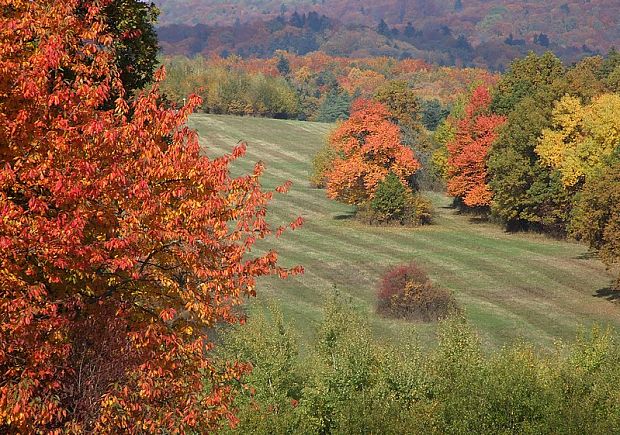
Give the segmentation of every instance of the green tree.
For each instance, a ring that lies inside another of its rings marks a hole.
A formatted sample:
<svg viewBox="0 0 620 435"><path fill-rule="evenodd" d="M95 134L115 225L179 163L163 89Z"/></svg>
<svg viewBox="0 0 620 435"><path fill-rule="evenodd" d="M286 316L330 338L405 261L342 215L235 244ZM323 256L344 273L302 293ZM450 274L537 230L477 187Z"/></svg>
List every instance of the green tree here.
<svg viewBox="0 0 620 435"><path fill-rule="evenodd" d="M533 227L559 233L564 233L570 207L570 195L565 191L558 173L550 170L541 162L535 150L541 131L551 125L553 103L565 93L566 83L563 78L565 70L560 60L550 52L540 56L530 53L526 58L514 61L509 70L502 78L497 88L491 107L494 112L508 117L507 124L501 129L499 137L493 145L488 162L490 185L494 195L492 211L512 228L521 227Z"/></svg>
<svg viewBox="0 0 620 435"><path fill-rule="evenodd" d="M568 70L566 74L566 79L568 86L567 92L571 95L581 98L584 102L588 102L596 96L604 92L606 87L604 82L600 79L598 73L602 66L604 60L599 56L585 57Z"/></svg>
<svg viewBox="0 0 620 435"><path fill-rule="evenodd" d="M120 69L120 76L126 92L131 95L135 90L141 89L151 82L155 68L158 63L157 56L159 49L156 31L153 27L160 12L153 3L145 3L139 0L113 0L103 11L108 26L115 37L113 47L115 51L117 65Z"/></svg>
<svg viewBox="0 0 620 435"><path fill-rule="evenodd" d="M317 152L312 161L313 169L310 177L310 181L313 186L319 188L325 188L327 184L327 179L326 174L329 169L331 169L333 162L339 154L326 142L324 146Z"/></svg>
<svg viewBox="0 0 620 435"><path fill-rule="evenodd" d="M424 100L421 105L422 115L422 123L428 130L435 131L442 121L446 119L450 112L449 108L443 106L439 100L434 99L432 100Z"/></svg>
<svg viewBox="0 0 620 435"><path fill-rule="evenodd" d="M620 93L620 64L607 76L605 80L605 84L610 92Z"/></svg>
<svg viewBox="0 0 620 435"><path fill-rule="evenodd" d="M340 92L336 89L333 89L325 98L319 109L317 117L317 122L334 122L338 120L345 120L349 118L351 107L351 98L346 91Z"/></svg>
<svg viewBox="0 0 620 435"><path fill-rule="evenodd" d="M392 115L394 121L398 123L405 136L412 136L421 130L421 110L419 101L414 91L408 85L406 81L390 81L378 89L375 95L375 100L385 105Z"/></svg>
<svg viewBox="0 0 620 435"><path fill-rule="evenodd" d="M371 201L370 206L376 212L381 214L387 220L400 219L406 211L407 205L407 196L408 192L406 188L394 173L390 172L386 178L378 185L375 195Z"/></svg>
<svg viewBox="0 0 620 435"><path fill-rule="evenodd" d="M387 38L391 37L391 32L389 27L386 22L382 19L381 19L377 27L377 33L384 36L389 37Z"/></svg>
<svg viewBox="0 0 620 435"><path fill-rule="evenodd" d="M278 59L276 66L276 67L278 71L282 76L286 76L290 74L291 70L290 65L290 63L287 57L286 58L284 54L279 54Z"/></svg>
<svg viewBox="0 0 620 435"><path fill-rule="evenodd" d="M604 79L610 76L620 65L620 52L613 47L608 53L600 68L598 72L599 78Z"/></svg>

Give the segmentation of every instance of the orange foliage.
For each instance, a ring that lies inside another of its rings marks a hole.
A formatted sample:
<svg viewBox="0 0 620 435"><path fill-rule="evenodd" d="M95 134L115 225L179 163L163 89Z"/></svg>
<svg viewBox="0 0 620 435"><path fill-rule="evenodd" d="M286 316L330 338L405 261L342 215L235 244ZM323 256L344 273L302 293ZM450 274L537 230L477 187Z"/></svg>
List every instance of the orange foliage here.
<svg viewBox="0 0 620 435"><path fill-rule="evenodd" d="M486 162L488 153L493 142L497 137L497 129L507 121L505 117L488 113L492 97L485 86L479 86L474 90L466 107L464 118L457 122L456 138L447 144L448 154L448 193L453 196L462 199L465 205L472 207L490 206L492 193L487 183L487 169Z"/></svg>
<svg viewBox="0 0 620 435"><path fill-rule="evenodd" d="M394 74L398 75L403 74L409 74L418 72L423 71L427 71L433 69L433 66L421 59L404 59L399 61L394 69Z"/></svg>
<svg viewBox="0 0 620 435"><path fill-rule="evenodd" d="M320 72L330 65L336 65L342 69L351 63L351 59L340 57L336 57L328 55L322 52L317 51L315 52L309 53L304 56L289 55L290 64L292 69L297 69L305 66L314 72Z"/></svg>
<svg viewBox="0 0 620 435"><path fill-rule="evenodd" d="M0 0L0 157L0 374L0 433L49 433L94 431L112 433L212 431L223 417L235 421L231 406L235 382L248 367L234 362L217 369L205 353L212 346L206 333L218 322L238 322L240 314L232 308L254 293L258 275L300 273L278 266L276 252L246 258L254 243L272 233L264 218L272 193L260 190L260 166L250 175L231 179L228 165L245 152L242 145L229 155L212 160L201 156L197 136L184 125L187 117L199 102L194 96L179 112L162 107L157 88L127 101L114 60L113 37L107 33L102 11L108 0Z"/></svg>
<svg viewBox="0 0 620 435"><path fill-rule="evenodd" d="M391 115L384 105L366 100L357 100L353 106L350 119L340 124L330 137L330 145L338 155L327 174L327 191L329 197L351 204L361 204L372 198L379 183L392 171L404 185L408 185L411 178L420 167L412 150L401 143L400 130L398 126L390 122Z"/></svg>
<svg viewBox="0 0 620 435"><path fill-rule="evenodd" d="M357 92L360 92L361 96L367 97L371 96L386 80L385 76L372 70L361 70L355 67L349 71L347 76L340 77L338 79L340 86L350 94Z"/></svg>

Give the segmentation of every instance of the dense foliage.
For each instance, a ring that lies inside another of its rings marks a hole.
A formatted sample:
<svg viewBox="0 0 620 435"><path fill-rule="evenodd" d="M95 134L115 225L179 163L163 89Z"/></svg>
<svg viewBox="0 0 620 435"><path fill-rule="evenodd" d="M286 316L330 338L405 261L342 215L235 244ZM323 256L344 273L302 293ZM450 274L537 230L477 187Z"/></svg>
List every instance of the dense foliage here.
<svg viewBox="0 0 620 435"><path fill-rule="evenodd" d="M540 56L533 53L514 62L490 93L482 86L473 89L466 98L457 98L448 117L438 125L431 137L437 148L432 153L431 164L434 172L445 178L448 192L467 208L490 207L492 214L510 229L531 229L547 232L557 236L566 236L571 227L573 235L588 242L609 265L615 263L615 250L609 228L614 228L613 196L603 195L602 185L610 186L620 150L620 98L616 92L614 75L620 70L620 54L612 49L605 58L598 56L589 57L568 68L550 52ZM602 203L595 199L600 193Z"/></svg>
<svg viewBox="0 0 620 435"><path fill-rule="evenodd" d="M393 117L393 121L399 125L405 136L412 137L421 130L422 126L421 121L421 111L419 99L415 91L409 87L407 82L403 81L392 81L385 84L378 89L374 97L375 100L385 105Z"/></svg>
<svg viewBox="0 0 620 435"><path fill-rule="evenodd" d="M543 130L536 152L544 163L561 174L562 183L568 188L577 187L587 180L599 175L608 164L610 159L618 149L620 141L620 94L604 94L594 97L589 105L583 106L579 98L567 95L555 103L552 115L553 128Z"/></svg>
<svg viewBox="0 0 620 435"><path fill-rule="evenodd" d="M573 235L586 242L594 249L598 251L602 260L610 266L620 266L620 163L616 162L611 168L607 168L603 174L587 182L584 189L579 198L579 202L574 214L571 227ZM616 289L620 290L620 273L615 284Z"/></svg>
<svg viewBox="0 0 620 435"><path fill-rule="evenodd" d="M372 199L360 205L356 211L356 219L370 225L393 225L414 226L431 224L433 216L433 208L431 202L409 186L405 186L395 174L391 173L379 183Z"/></svg>
<svg viewBox="0 0 620 435"><path fill-rule="evenodd" d="M242 59L237 56L204 58L165 57L163 62L169 72L161 89L173 101L180 105L187 94L196 93L204 99L200 109L208 113L217 113L292 118L325 122L331 122L348 118L352 101L357 98L374 98L388 105L401 125L414 133L421 128L420 118L426 119L425 126L431 130L444 118L446 109L459 94L466 92L473 83L481 83L491 87L497 80L498 76L484 70L469 68L452 68L432 66L421 60L396 60L384 57L360 60L330 56L320 53L302 56L279 52L274 57L267 59ZM287 62L288 71L285 75L277 68L284 58Z"/></svg>
<svg viewBox="0 0 620 435"><path fill-rule="evenodd" d="M441 320L457 313L457 304L450 292L433 284L427 274L416 264L411 263L406 265L397 266L389 270L384 274L377 291L377 312L385 316L427 322Z"/></svg>
<svg viewBox="0 0 620 435"><path fill-rule="evenodd" d="M120 37L108 23L111 9L119 4L111 1L51 0L36 1L4 0L0 2L0 247L0 433L106 432L110 433L183 432L198 426L202 432L216 429L224 418L234 421L231 402L238 378L248 367L233 360L217 368L205 352L212 347L209 331L219 322L237 322L240 312L234 308L256 292L256 277L272 274L283 276L300 270L279 267L276 252L247 256L254 243L272 233L264 217L272 193L261 190L261 165L252 174L232 178L228 166L244 153L244 144L214 161L201 156L197 136L184 125L189 115L200 102L195 96L180 111L165 109L157 85L130 98L130 92L149 78L150 63L135 65L138 76L125 75L127 64L118 60L119 53L133 46L130 33ZM125 90L123 79L132 83Z"/></svg>
<svg viewBox="0 0 620 435"><path fill-rule="evenodd" d="M254 369L247 379L251 389L238 400L240 421L235 433L376 433L399 434L404 432L448 434L477 433L483 434L512 433L548 434L561 433L613 434L620 430L620 409L618 405L617 379L620 374L620 350L615 334L598 329L582 334L573 345L558 344L551 352L541 352L522 342L491 352L483 351L480 340L467 324L458 318L442 323L438 331L436 347L419 344L413 334L404 336L398 344L374 342L369 326L362 319L367 315L336 299L327 303L322 324L312 347L302 354L295 344L296 338L277 311L253 318L248 325L225 336L226 359L249 360Z"/></svg>
<svg viewBox="0 0 620 435"><path fill-rule="evenodd" d="M414 155L413 151L402 144L399 127L390 121L391 114L385 106L380 103L366 100L358 100L355 104L349 119L338 126L330 135L329 142L332 149L336 152L336 156L326 174L327 181L326 185L328 197L347 203L359 205L372 199L379 184L392 172L404 186L410 186L413 176L420 166Z"/></svg>
<svg viewBox="0 0 620 435"><path fill-rule="evenodd" d="M611 333L598 331L548 355L521 344L485 355L477 337L460 318L442 324L436 347L424 352L407 340L401 349L375 343L362 317L336 299L328 304L315 346L301 357L294 338L279 312L252 320L248 329L215 329L222 323L242 323L244 298L255 295L258 277L301 273L301 267L282 268L275 252L253 248L273 232L265 217L273 194L261 188L262 163L251 174L232 177L231 164L245 153L245 144L214 160L201 155L197 135L185 126L191 111L337 122L325 148L315 157L312 183L332 198L358 207L358 218L370 224L418 225L432 220L431 205L418 191L443 175L449 193L467 207L483 208L511 228L539 230L584 240L611 269L620 263L620 53L588 57L569 67L545 48L560 48L554 40L582 41L573 1L547 7L549 14L562 14L564 30L519 30L503 39L509 15L543 15L541 7L529 3L491 10L492 2L423 3L433 23L422 27L403 1L397 19L388 0L344 11L340 19L359 18L368 26L345 26L314 11L287 12L285 5L267 21L165 29L167 47L189 54L217 54L211 58L166 58L171 74L154 73L157 48L154 6L135 0L0 0L0 433L153 432L209 432L221 429L225 419L243 433L400 433L404 428L419 433L619 433L618 386L620 351ZM434 285L423 271L410 264L387 271L378 291L378 313L407 320L438 321L458 311L451 293ZM512 63L502 78L478 69L440 68L410 57L414 54L440 63L501 66L530 44L537 50ZM482 11L486 14L474 25L480 40L454 35L446 23ZM399 54L402 60L379 57L347 59L344 55ZM584 45L566 50L571 54L591 51ZM213 351L216 330L225 346ZM249 383L237 399L243 374ZM320 48L329 53L299 56ZM230 54L237 54L269 57L246 59Z"/></svg>
<svg viewBox="0 0 620 435"><path fill-rule="evenodd" d="M159 12L153 3L146 3L139 0L113 0L101 11L109 30L114 36L113 48L115 53L115 62L120 70L120 75L125 91L129 96L135 90L141 89L152 81L154 71L158 62L157 57L159 49L158 40L154 26Z"/></svg>
<svg viewBox="0 0 620 435"><path fill-rule="evenodd" d="M422 58L430 62L451 65L484 66L502 70L514 59L523 56L529 51L541 52L551 50L568 62L576 62L578 58L611 48L620 37L617 24L620 18L615 0L552 0L545 2L506 0L380 0L362 5L356 0L297 0L290 2L271 0L234 1L210 0L158 0L165 26L159 29L165 50L171 54L220 54L224 52L248 56L269 57L278 48L301 54L319 50L326 53L356 57L381 56Z"/></svg>
<svg viewBox="0 0 620 435"><path fill-rule="evenodd" d="M191 59L176 58L167 65L168 76L162 86L162 90L168 98L177 103L181 103L186 96L195 92L203 99L199 109L207 113L260 116L278 118L296 118L302 109L298 93L286 79L276 74L267 74L256 71L249 71L233 67L233 59L229 62L207 62L203 59Z"/></svg>
<svg viewBox="0 0 620 435"><path fill-rule="evenodd" d="M487 161L490 148L497 137L497 130L505 121L505 117L488 113L491 100L490 92L484 87L476 87L473 92L464 110L463 118L457 122L455 137L445 145L448 152L447 165L447 189L449 194L458 199L468 207L486 207L491 204L492 194L491 190L487 183Z"/></svg>

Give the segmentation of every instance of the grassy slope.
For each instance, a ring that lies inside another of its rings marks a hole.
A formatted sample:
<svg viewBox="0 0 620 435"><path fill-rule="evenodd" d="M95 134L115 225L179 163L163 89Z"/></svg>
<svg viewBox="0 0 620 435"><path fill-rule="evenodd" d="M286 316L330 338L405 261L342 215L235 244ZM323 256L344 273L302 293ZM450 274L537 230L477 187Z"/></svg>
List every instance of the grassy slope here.
<svg viewBox="0 0 620 435"><path fill-rule="evenodd" d="M268 166L263 184L270 189L288 179L295 183L290 193L277 199L273 205L272 220L279 223L299 215L307 219L303 229L287 234L270 245L278 250L285 265L301 264L307 269L304 276L283 281L274 279L264 280L259 288L259 300L276 300L304 338L311 337L320 318L323 301L331 294L334 285L370 316L372 327L380 338L397 339L405 329L415 327L423 339L431 336L433 326L414 325L378 318L373 312L375 286L382 272L392 265L414 260L425 267L434 281L452 290L473 324L478 328L485 342L494 347L521 338L546 346L558 339L572 339L581 325L596 323L620 325L620 307L594 294L610 285L611 277L599 262L588 257L584 247L577 244L551 240L543 236L528 234L508 234L493 224L473 223L470 218L456 214L449 206L449 199L439 195L434 196L438 214L435 225L416 229L365 227L349 219L352 209L327 199L323 191L311 188L307 180L313 155L322 144L331 126L326 124L219 116L195 115L190 122L197 129L209 155L216 155L228 150L241 139L249 142L248 155L237 167L247 172L254 162L261 160Z"/></svg>

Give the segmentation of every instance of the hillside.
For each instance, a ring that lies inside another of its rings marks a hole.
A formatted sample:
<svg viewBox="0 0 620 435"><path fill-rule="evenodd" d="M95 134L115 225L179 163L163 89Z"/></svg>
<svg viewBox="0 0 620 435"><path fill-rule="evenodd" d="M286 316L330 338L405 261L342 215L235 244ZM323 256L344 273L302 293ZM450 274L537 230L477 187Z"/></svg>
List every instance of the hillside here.
<svg viewBox="0 0 620 435"><path fill-rule="evenodd" d="M295 11L302 13L314 11L339 20L345 24L358 24L375 27L382 18L390 25L402 30L410 21L416 29L447 26L455 36L462 35L474 46L491 41L504 41L511 33L515 39L530 42L541 33L560 46L589 47L603 52L615 45L620 38L620 10L615 0L551 0L547 1L483 0L379 0L362 4L356 0L294 0L290 1L276 0L156 0L156 4L161 8L160 25L183 24L232 25L273 19L281 14L288 15Z"/></svg>
<svg viewBox="0 0 620 435"><path fill-rule="evenodd" d="M486 344L495 347L522 337L541 345L549 345L556 339L573 339L580 325L599 323L620 326L620 308L604 297L612 278L601 263L588 255L585 246L530 234L509 234L496 225L476 221L455 212L449 205L450 200L440 195L434 196L438 214L435 225L416 229L366 227L350 220L352 208L327 199L323 191L311 188L307 180L311 159L332 126L328 124L220 116L194 115L190 125L197 129L208 154L216 155L228 150L241 139L249 141L248 155L238 169L248 171L253 163L260 160L266 164L265 186L271 188L290 178L294 184L290 193L277 199L272 209L273 222L285 222L299 214L307 220L301 230L286 235L275 245L285 265L302 264L306 270L305 276L293 279L263 281L258 290L258 302L277 301L302 336L309 340L320 320L323 303L335 287L368 314L376 334L384 338L393 338L411 325L402 322L384 320L374 314L374 289L381 274L392 265L414 260L425 267L435 282L452 290L472 323L481 333ZM432 327L417 325L415 329L427 338L431 336Z"/></svg>

